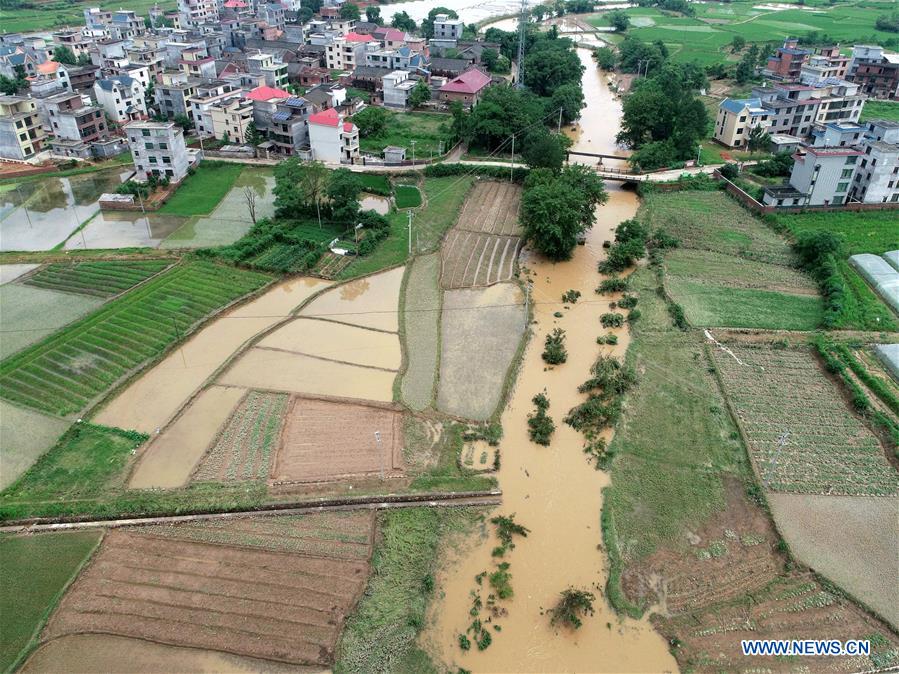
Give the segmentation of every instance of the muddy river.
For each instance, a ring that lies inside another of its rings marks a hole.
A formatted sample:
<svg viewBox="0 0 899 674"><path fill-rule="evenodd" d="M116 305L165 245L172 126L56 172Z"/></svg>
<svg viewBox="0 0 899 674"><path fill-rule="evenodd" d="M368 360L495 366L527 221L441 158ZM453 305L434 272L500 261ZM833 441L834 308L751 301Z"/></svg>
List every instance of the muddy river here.
<svg viewBox="0 0 899 674"><path fill-rule="evenodd" d="M590 367L601 350L623 357L629 341L626 330L618 330L618 346L597 346L595 337L606 332L599 324L599 316L608 310L608 299L593 293L600 279L595 266L603 256L602 241L612 238L615 225L635 214L638 204L635 194L609 183L609 202L598 209L598 223L589 234L586 246L578 247L572 260L555 265L525 252L520 263L533 284L534 318L533 331L511 401L502 415L504 435L501 445L502 459L498 479L504 495L499 513L516 515L516 521L532 530L508 555L515 597L503 603L509 614L497 620L502 627L487 650L462 652L458 645L458 635L467 628L475 575L496 568L490 553L498 543L492 536L471 546L446 563L438 581L441 599L433 605L423 644L445 661L475 672L658 672L678 670L665 642L646 621L621 620L600 597L606 581L606 557L600 546L601 489L608 483L608 474L594 470L582 453L583 437L560 421L566 412L585 398L576 389L588 376ZM584 88L588 106L574 136L575 149L586 152L619 153L613 141L622 109L585 50L578 51L585 65ZM575 632L553 630L542 610L554 605L561 591L570 586L592 590L597 595L596 612ZM557 422L549 448L530 443L527 433L527 414L533 411L532 396L545 389L551 405L549 412ZM557 326L567 331L568 362L549 371L540 356L545 335ZM560 296L571 288L582 292L581 301L565 309Z"/></svg>

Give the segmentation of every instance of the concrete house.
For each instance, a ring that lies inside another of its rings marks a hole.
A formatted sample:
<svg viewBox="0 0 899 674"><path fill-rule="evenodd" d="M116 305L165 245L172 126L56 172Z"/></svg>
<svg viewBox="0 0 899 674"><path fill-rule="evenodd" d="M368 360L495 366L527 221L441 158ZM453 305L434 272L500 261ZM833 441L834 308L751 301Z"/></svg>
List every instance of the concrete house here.
<svg viewBox="0 0 899 674"><path fill-rule="evenodd" d="M343 117L335 109L331 108L312 115L308 118L309 141L312 159L332 164L345 163L351 163L360 157L359 144L359 130L354 124L343 121Z"/></svg>
<svg viewBox="0 0 899 674"><path fill-rule="evenodd" d="M138 179L145 181L150 174L168 178L173 182L180 182L186 175L191 162L184 140L182 129L172 122L137 121L127 124L124 128L132 155Z"/></svg>
<svg viewBox="0 0 899 674"><path fill-rule="evenodd" d="M31 159L44 150L46 136L40 122L35 100L21 96L0 96L0 158L23 161Z"/></svg>
<svg viewBox="0 0 899 674"><path fill-rule="evenodd" d="M438 96L441 101L450 102L459 102L468 107L477 103L482 93L490 84L492 80L490 76L477 68L471 68L445 83L438 91Z"/></svg>
<svg viewBox="0 0 899 674"><path fill-rule="evenodd" d="M94 97L112 121L120 123L146 118L147 110L144 98L144 88L138 80L126 75L116 75L97 81L94 86Z"/></svg>
<svg viewBox="0 0 899 674"><path fill-rule="evenodd" d="M383 102L386 107L399 108L403 109L407 106L410 93L417 84L418 80L410 79L410 72L403 70L397 70L388 74L383 77Z"/></svg>

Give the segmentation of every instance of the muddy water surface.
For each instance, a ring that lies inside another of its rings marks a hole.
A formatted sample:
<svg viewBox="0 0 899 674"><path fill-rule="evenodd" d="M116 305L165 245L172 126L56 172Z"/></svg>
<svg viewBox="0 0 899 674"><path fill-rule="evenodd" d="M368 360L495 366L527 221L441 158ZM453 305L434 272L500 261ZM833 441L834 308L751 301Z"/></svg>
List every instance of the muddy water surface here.
<svg viewBox="0 0 899 674"><path fill-rule="evenodd" d="M380 214L385 214L389 213L390 205L390 200L382 196L367 194L363 194L360 204L362 210L373 210Z"/></svg>
<svg viewBox="0 0 899 674"><path fill-rule="evenodd" d="M324 318L346 323L395 332L398 330L399 293L402 282L404 267L394 269L351 281L321 295L303 309L299 315Z"/></svg>
<svg viewBox="0 0 899 674"><path fill-rule="evenodd" d="M96 416L97 423L149 433L161 427L185 404L188 399L243 343L282 320L313 294L329 285L326 281L308 278L298 278L281 283L254 300L228 312L203 329L127 388Z"/></svg>
<svg viewBox="0 0 899 674"><path fill-rule="evenodd" d="M589 235L587 245L576 249L573 259L556 265L526 254L521 261L532 279L535 323L512 399L502 416L501 468L497 476L504 495L499 513L515 513L517 521L532 530L507 556L515 596L504 604L509 614L497 620L503 631L494 633L493 645L483 651L460 651L457 637L469 625L470 591L476 588L475 575L496 568L490 552L498 542L490 536L446 563L439 579L442 599L434 603L423 642L445 662L477 672L664 672L678 669L664 641L646 621L620 620L600 596L606 580L606 559L601 547L600 514L602 505L601 490L608 482L608 474L594 470L583 455L583 437L561 421L566 412L585 398L576 387L589 377L589 368L601 351L623 357L629 341L625 330L615 330L620 342L614 347L596 345L596 336L609 332L600 327L599 316L608 310L608 299L593 292L600 279L595 266L603 256L602 245L619 222L634 215L637 208L637 196L609 183L610 202L598 209L598 222ZM596 75L594 65L588 62L584 80L588 106L575 147L584 151L611 153L620 107ZM596 614L586 619L581 630L554 632L542 611L554 605L561 591L570 586L592 590L597 595ZM530 443L527 433L527 414L533 410L532 396L545 389L557 427L549 448ZM566 330L568 361L550 370L540 358L545 335L557 326ZM564 309L560 296L571 288L583 293L579 302Z"/></svg>

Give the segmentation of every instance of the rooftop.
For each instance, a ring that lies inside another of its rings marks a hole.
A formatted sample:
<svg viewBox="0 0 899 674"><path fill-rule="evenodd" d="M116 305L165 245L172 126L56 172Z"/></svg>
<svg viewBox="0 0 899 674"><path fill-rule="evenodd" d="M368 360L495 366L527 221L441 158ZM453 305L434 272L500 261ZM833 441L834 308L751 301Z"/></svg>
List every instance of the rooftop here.
<svg viewBox="0 0 899 674"><path fill-rule="evenodd" d="M312 124L337 128L340 123L340 117L336 110L331 108L310 116L308 122Z"/></svg>
<svg viewBox="0 0 899 674"><path fill-rule="evenodd" d="M485 73L475 68L471 69L450 80L440 88L440 92L461 93L467 93L474 94L480 91L490 84L492 78Z"/></svg>
<svg viewBox="0 0 899 674"><path fill-rule="evenodd" d="M257 101L267 101L276 98L290 98L291 94L285 90L267 86L260 86L252 90L247 94L247 98Z"/></svg>

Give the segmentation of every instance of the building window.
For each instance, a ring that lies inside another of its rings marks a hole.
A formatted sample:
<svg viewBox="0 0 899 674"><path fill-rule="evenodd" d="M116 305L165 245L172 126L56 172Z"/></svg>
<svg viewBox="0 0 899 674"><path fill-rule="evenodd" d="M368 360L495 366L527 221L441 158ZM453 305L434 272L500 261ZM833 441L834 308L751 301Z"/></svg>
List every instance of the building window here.
<svg viewBox="0 0 899 674"><path fill-rule="evenodd" d="M142 129L142 134L144 137L148 137L151 135L149 130L145 129L143 131Z"/></svg>
<svg viewBox="0 0 899 674"><path fill-rule="evenodd" d="M837 185L836 192L845 192L848 188L848 182L842 182Z"/></svg>

